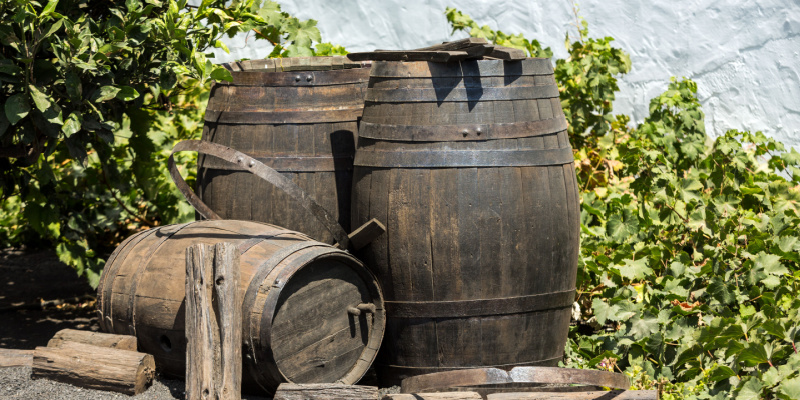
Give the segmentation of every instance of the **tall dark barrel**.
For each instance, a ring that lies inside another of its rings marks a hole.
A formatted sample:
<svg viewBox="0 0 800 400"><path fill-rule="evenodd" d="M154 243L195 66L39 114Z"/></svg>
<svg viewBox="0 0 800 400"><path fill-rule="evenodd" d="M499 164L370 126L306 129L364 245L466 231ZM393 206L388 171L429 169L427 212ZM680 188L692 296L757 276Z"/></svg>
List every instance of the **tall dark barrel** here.
<svg viewBox="0 0 800 400"><path fill-rule="evenodd" d="M373 217L385 222L388 231L360 253L360 258L374 271L384 287L388 319L384 344L375 364L384 383L395 383L402 377L451 369L494 366L502 368L524 365L555 365L562 357L574 298L579 238L579 208L572 153L550 59L528 59L514 62L494 60L441 64L421 62L374 62L371 73L355 161L352 212L353 227Z"/></svg>
<svg viewBox="0 0 800 400"><path fill-rule="evenodd" d="M185 372L185 249L193 244L235 243L240 251L240 289L243 301L243 378L246 386L273 391L281 382L310 383L356 383L368 369L377 352L384 330L384 310L380 288L373 275L352 255L299 233L267 224L248 221L215 220L160 227L138 233L121 243L107 262L99 283L97 308L102 331L137 336L140 350L153 355L160 371L181 377ZM347 309L360 306L371 311L355 315Z"/></svg>
<svg viewBox="0 0 800 400"><path fill-rule="evenodd" d="M255 60L224 64L231 72L234 82L218 82L212 88L205 116L203 139L242 151L286 175L338 219L340 224L349 231L350 192L352 185L352 166L358 121L363 111L363 100L370 69L341 57L305 57L298 58ZM265 182L233 165L208 156L201 156L198 161L198 193L204 202L225 219L252 220L271 223L304 233L317 240L330 243L333 238L314 217L304 210L295 210L289 197Z"/></svg>

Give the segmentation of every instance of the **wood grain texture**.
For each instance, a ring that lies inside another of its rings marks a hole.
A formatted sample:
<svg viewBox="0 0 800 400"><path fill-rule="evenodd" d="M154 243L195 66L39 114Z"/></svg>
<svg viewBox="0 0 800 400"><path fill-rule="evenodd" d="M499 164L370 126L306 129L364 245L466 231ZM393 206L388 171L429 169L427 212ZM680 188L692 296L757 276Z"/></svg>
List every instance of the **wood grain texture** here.
<svg viewBox="0 0 800 400"><path fill-rule="evenodd" d="M447 392L425 393L403 394L387 394L380 400L484 400L478 392L468 392Z"/></svg>
<svg viewBox="0 0 800 400"><path fill-rule="evenodd" d="M334 69L336 62L286 58L283 67L291 63L293 69L306 65L315 71L274 72L275 65L259 63L241 63L232 73L235 85L220 82L212 87L203 130L203 139L234 148L276 168L291 179L331 213L346 230L350 230L350 196L352 184L352 165L358 128L357 121L362 112L369 68ZM226 219L252 220L272 223L305 233L318 240L331 244L333 237L312 215L295 204L289 197L253 176L213 157L198 158L197 192L210 208Z"/></svg>
<svg viewBox="0 0 800 400"><path fill-rule="evenodd" d="M142 393L150 384L155 374L155 365L152 355L132 351L93 346L81 343L71 342L65 342L59 347L37 347L34 352L32 371L32 379L48 379L71 384L80 387L99 390L113 391L130 395L136 395Z"/></svg>
<svg viewBox="0 0 800 400"><path fill-rule="evenodd" d="M237 246L228 242L214 244L214 291L217 301L217 313L219 322L220 342L219 391L221 399L230 400L236 400L241 399L242 373L242 297L239 289L240 273L240 255Z"/></svg>
<svg viewBox="0 0 800 400"><path fill-rule="evenodd" d="M259 221L195 221L189 224L160 227L124 241L118 254L106 267L101 277L103 301L98 304L99 317L106 321L105 329L120 333L135 332L141 350L153 354L161 373L184 378L187 366L185 248L196 244L212 245L225 241L247 249L239 254L240 280L237 286L242 313L242 385L253 390L274 391L279 383L289 380L304 383L341 380L346 383L356 383L374 360L385 329L385 314L381 290L375 277L352 255L326 244L314 241L302 234ZM377 311L354 318L346 310L362 303L374 304ZM133 279L139 279L134 288Z"/></svg>
<svg viewBox="0 0 800 400"><path fill-rule="evenodd" d="M135 336L110 334L97 332L68 329L63 329L55 334L53 338L48 343L47 347L60 347L65 342L74 342L87 344L102 347L114 348L122 350L137 351L137 340Z"/></svg>
<svg viewBox="0 0 800 400"><path fill-rule="evenodd" d="M273 400L338 400L342 399L355 400L378 400L378 388L374 386L346 385L342 384L299 384L283 383L278 387Z"/></svg>
<svg viewBox="0 0 800 400"><path fill-rule="evenodd" d="M374 62L366 97L376 99L365 104L354 170L351 227L376 217L386 224L386 233L356 253L383 282L388 308L404 312L388 315L386 336L376 367L382 384L396 384L404 377L456 368L527 365L554 366L562 356L568 330L577 263L579 234L577 189L569 142L564 129L537 131L542 121L565 120L548 60L528 59L517 61L468 61L446 64ZM503 137L480 136L477 127L490 127L505 123ZM542 99L517 96L525 90L543 94ZM491 153L498 156L485 163L477 162L479 156ZM531 301L534 296L546 296L554 301ZM461 138L454 134L454 127L461 129ZM437 96L424 99L413 93ZM440 131L448 138L433 138ZM511 158L516 151L526 157ZM368 95L381 90L381 97ZM565 156L546 158L557 153Z"/></svg>
<svg viewBox="0 0 800 400"><path fill-rule="evenodd" d="M31 366L33 359L33 350L2 349L0 349L0 367L18 367Z"/></svg>
<svg viewBox="0 0 800 400"><path fill-rule="evenodd" d="M187 400L198 400L219 397L220 393L219 332L217 324L217 317L212 302L214 287L214 274L213 270L214 256L214 247L202 244L196 244L186 248L186 311L185 315L186 321L185 327L186 339L186 381L185 390Z"/></svg>
<svg viewBox="0 0 800 400"><path fill-rule="evenodd" d="M616 390L614 391L599 391L577 392L537 392L515 393L497 393L488 395L486 400L590 400L658 400L658 392L654 390Z"/></svg>

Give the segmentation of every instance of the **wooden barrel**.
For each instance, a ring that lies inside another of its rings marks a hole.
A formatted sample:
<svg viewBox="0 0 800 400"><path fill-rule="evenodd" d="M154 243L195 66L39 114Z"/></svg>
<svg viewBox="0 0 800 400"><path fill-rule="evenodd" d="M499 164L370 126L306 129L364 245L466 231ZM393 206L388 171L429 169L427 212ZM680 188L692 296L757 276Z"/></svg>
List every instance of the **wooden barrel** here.
<svg viewBox="0 0 800 400"><path fill-rule="evenodd" d="M192 244L230 242L239 245L243 307L243 377L246 385L272 391L281 382L310 383L357 382L368 369L378 349L384 330L384 310L381 291L373 275L354 257L329 245L314 241L302 234L264 223L244 221L216 220L166 226L140 232L124 241L109 258L100 280L97 305L101 327L105 332L136 335L140 351L154 355L159 370L181 377L185 370L185 249ZM375 304L375 313L348 314L348 307L365 306Z"/></svg>
<svg viewBox="0 0 800 400"><path fill-rule="evenodd" d="M231 72L234 82L217 82L212 88L205 116L203 140L225 145L245 153L286 175L336 217L345 230L349 231L350 217L349 212L352 181L352 168L358 120L363 110L363 100L370 69L341 57L302 57L298 58L255 60L224 64ZM330 243L333 238L315 218L302 210L296 211L289 207L291 200L282 192L235 166L212 157L201 156L198 161L198 178L197 191L203 201L225 219L251 220L271 223L304 233L317 240Z"/></svg>
<svg viewBox="0 0 800 400"><path fill-rule="evenodd" d="M493 60L441 64L421 62L375 62L372 67L355 160L352 214L354 225L375 217L386 224L387 232L358 254L383 284L388 318L384 344L376 362L379 376L387 385L408 376L459 368L555 365L562 359L575 292L579 234L579 207L572 153L550 59L529 59L513 62Z"/></svg>

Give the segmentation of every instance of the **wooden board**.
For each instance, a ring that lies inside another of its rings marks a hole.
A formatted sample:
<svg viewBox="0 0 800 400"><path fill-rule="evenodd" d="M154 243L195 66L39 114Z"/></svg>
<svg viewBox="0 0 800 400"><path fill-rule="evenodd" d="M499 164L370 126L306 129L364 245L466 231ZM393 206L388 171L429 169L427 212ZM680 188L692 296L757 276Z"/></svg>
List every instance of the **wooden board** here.
<svg viewBox="0 0 800 400"><path fill-rule="evenodd" d="M425 393L403 394L388 394L383 397L382 400L484 400L478 392L438 392L436 393Z"/></svg>
<svg viewBox="0 0 800 400"><path fill-rule="evenodd" d="M124 350L93 346L81 343L65 342L59 347L37 347L34 352L32 371L32 379L48 379L62 382L85 388L112 391L132 395L141 394L150 384L155 374L155 364L152 356L148 354Z"/></svg>
<svg viewBox="0 0 800 400"><path fill-rule="evenodd" d="M537 392L515 393L503 393L489 394L486 400L547 400L551 399L556 400L621 400L658 400L658 392L654 390L616 390L614 391L600 391L578 392Z"/></svg>
<svg viewBox="0 0 800 400"><path fill-rule="evenodd" d="M346 385L340 384L300 384L282 383L276 392L273 400L338 400L342 399L355 400L378 400L378 388L374 386Z"/></svg>

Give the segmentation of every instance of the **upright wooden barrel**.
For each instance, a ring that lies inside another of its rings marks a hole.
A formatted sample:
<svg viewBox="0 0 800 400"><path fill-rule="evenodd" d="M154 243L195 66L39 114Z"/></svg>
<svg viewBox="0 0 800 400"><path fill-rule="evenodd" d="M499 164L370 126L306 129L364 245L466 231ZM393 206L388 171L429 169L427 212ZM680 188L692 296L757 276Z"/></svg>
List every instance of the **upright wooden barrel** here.
<svg viewBox="0 0 800 400"><path fill-rule="evenodd" d="M579 208L572 153L550 59L528 59L514 62L494 60L440 64L421 62L375 62L372 67L355 161L352 213L354 227L373 217L385 222L388 232L360 252L360 258L374 271L384 287L388 320L384 344L375 364L384 383L395 383L403 377L451 369L485 367L507 368L525 365L555 365L562 357L574 298L579 238Z"/></svg>
<svg viewBox="0 0 800 400"><path fill-rule="evenodd" d="M298 58L255 60L224 64L231 72L234 82L217 82L212 88L205 116L203 139L230 147L245 153L286 175L336 217L345 230L349 230L353 159L358 120L363 110L363 98L369 76L369 68L340 57L306 57ZM314 217L302 210L293 211L291 200L282 192L235 166L209 156L201 156L198 163L198 180L197 191L203 201L225 219L251 220L271 223L304 233L317 240L331 243L332 237Z"/></svg>
<svg viewBox="0 0 800 400"><path fill-rule="evenodd" d="M373 275L354 257L329 245L314 241L299 233L263 223L243 221L216 220L166 226L141 232L127 239L114 252L107 263L98 287L98 310L101 327L105 332L136 335L140 350L154 356L159 370L172 375L183 376L185 369L185 249L192 244L230 242L239 245L243 306L243 377L246 385L272 391L281 382L310 383L357 382L369 367L377 352L384 330L384 310L381 291ZM375 305L375 312L356 315L347 311L349 307L371 308L369 304Z"/></svg>

